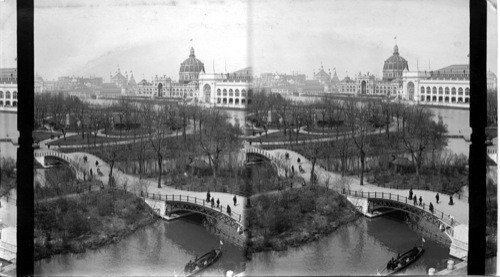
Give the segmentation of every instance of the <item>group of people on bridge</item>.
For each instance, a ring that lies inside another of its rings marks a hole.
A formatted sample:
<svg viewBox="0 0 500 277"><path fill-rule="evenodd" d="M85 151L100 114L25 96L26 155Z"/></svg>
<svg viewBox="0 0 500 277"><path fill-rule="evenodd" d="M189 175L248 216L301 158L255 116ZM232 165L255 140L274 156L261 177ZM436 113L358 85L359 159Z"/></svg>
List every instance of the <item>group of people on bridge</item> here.
<svg viewBox="0 0 500 277"><path fill-rule="evenodd" d="M409 191L409 197L407 197L411 200L413 199L414 204L416 207L417 203L417 195L413 193L413 191L411 187ZM423 200L421 195L418 199L418 205L423 207L425 210L425 204L421 204ZM434 213L434 207L431 201L429 204L429 211L432 213ZM438 205L440 197L439 194L439 193L436 193L435 199L436 197L436 202ZM453 198L450 194L450 198L449 205L453 205Z"/></svg>
<svg viewBox="0 0 500 277"><path fill-rule="evenodd" d="M207 191L206 201L211 203L211 208L214 208L216 203L216 208L219 208L220 204L220 201L218 197L216 201L215 200L213 196L211 198L210 190ZM231 209L230 205L227 205L227 209L226 210L227 214L231 216ZM237 204L237 198L235 194L233 198L234 206L238 205Z"/></svg>

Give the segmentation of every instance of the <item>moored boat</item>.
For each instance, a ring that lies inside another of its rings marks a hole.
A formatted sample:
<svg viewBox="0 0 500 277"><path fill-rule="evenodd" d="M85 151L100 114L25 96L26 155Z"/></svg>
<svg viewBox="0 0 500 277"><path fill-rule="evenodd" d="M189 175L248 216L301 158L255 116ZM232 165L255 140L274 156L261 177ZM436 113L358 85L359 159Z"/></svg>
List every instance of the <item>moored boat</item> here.
<svg viewBox="0 0 500 277"><path fill-rule="evenodd" d="M185 267L184 272L186 277L196 275L210 266L218 260L222 254L222 253L221 249L213 249L195 260L195 261L191 262L191 260Z"/></svg>

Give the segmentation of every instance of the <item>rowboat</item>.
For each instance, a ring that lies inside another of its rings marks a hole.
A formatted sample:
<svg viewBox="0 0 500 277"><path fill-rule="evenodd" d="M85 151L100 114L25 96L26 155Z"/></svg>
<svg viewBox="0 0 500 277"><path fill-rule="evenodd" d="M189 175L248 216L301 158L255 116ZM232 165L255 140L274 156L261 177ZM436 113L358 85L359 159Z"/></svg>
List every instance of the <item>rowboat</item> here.
<svg viewBox="0 0 500 277"><path fill-rule="evenodd" d="M184 271L186 277L193 276L199 273L204 270L210 266L218 260L222 254L222 251L219 249L213 249L195 260L195 261L191 262L191 261L187 264L186 265Z"/></svg>
<svg viewBox="0 0 500 277"><path fill-rule="evenodd" d="M418 247L415 247L399 256L395 259L390 259L392 260L387 263L387 267L380 273L382 273L386 275L393 275L399 272L407 267L418 259L423 254L425 250L422 245Z"/></svg>

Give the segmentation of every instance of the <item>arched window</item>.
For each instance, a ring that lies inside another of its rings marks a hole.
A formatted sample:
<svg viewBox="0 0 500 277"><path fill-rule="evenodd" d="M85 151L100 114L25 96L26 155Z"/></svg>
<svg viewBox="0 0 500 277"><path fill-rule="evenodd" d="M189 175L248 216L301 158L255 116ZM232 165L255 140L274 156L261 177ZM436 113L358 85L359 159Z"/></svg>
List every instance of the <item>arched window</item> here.
<svg viewBox="0 0 500 277"><path fill-rule="evenodd" d="M452 89L452 93L450 94L455 95L456 95L456 89L454 86ZM453 99L453 98L452 97L452 99Z"/></svg>
<svg viewBox="0 0 500 277"><path fill-rule="evenodd" d="M470 90L471 89L467 88L465 90L465 95L468 96L470 95Z"/></svg>
<svg viewBox="0 0 500 277"><path fill-rule="evenodd" d="M445 95L449 95L450 93L449 87L446 87L445 90Z"/></svg>
<svg viewBox="0 0 500 277"><path fill-rule="evenodd" d="M464 89L460 88L458 90L458 95L463 95L463 90Z"/></svg>
<svg viewBox="0 0 500 277"><path fill-rule="evenodd" d="M425 94L425 89L422 85L420 92L421 90L421 94Z"/></svg>
<svg viewBox="0 0 500 277"><path fill-rule="evenodd" d="M246 97L246 91L244 89L241 91L241 95L244 97Z"/></svg>
<svg viewBox="0 0 500 277"><path fill-rule="evenodd" d="M431 88L428 86L426 90L427 94L430 94L431 92Z"/></svg>
<svg viewBox="0 0 500 277"><path fill-rule="evenodd" d="M227 90L225 89L223 89L223 96L227 96Z"/></svg>
<svg viewBox="0 0 500 277"><path fill-rule="evenodd" d="M441 87L439 87L438 92L441 96L443 93L443 88Z"/></svg>
<svg viewBox="0 0 500 277"><path fill-rule="evenodd" d="M236 89L235 92L235 96L238 97L240 96L240 93L238 89ZM237 102L236 104L238 104Z"/></svg>
<svg viewBox="0 0 500 277"><path fill-rule="evenodd" d="M6 97L8 100L11 96L11 95L10 91L7 91L6 93Z"/></svg>
<svg viewBox="0 0 500 277"><path fill-rule="evenodd" d="M221 90L219 89L217 89L217 96L221 96Z"/></svg>
<svg viewBox="0 0 500 277"><path fill-rule="evenodd" d="M4 96L4 92L2 91L0 91L0 98L3 98Z"/></svg>
<svg viewBox="0 0 500 277"><path fill-rule="evenodd" d="M233 94L233 90L231 89L229 89L229 96L231 97L235 96ZM230 102L232 103L232 99Z"/></svg>
<svg viewBox="0 0 500 277"><path fill-rule="evenodd" d="M433 87L432 89L432 93L435 94L437 94L437 90L436 87Z"/></svg>
<svg viewBox="0 0 500 277"><path fill-rule="evenodd" d="M13 99L17 99L17 93L15 90L13 93Z"/></svg>

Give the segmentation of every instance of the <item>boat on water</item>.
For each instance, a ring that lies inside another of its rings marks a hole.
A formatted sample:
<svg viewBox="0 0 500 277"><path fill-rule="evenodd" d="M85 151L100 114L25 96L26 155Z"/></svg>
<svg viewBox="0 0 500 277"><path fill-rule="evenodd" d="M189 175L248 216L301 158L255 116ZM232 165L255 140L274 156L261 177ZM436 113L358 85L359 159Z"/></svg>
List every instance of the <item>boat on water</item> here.
<svg viewBox="0 0 500 277"><path fill-rule="evenodd" d="M396 259L392 258L387 264L387 267L378 275L393 275L401 271L420 258L425 251L422 244L422 246L416 246L410 250L397 257Z"/></svg>
<svg viewBox="0 0 500 277"><path fill-rule="evenodd" d="M195 260L195 261L190 262L185 266L184 271L186 277L196 275L210 266L218 260L222 254L222 253L221 249L213 249Z"/></svg>

